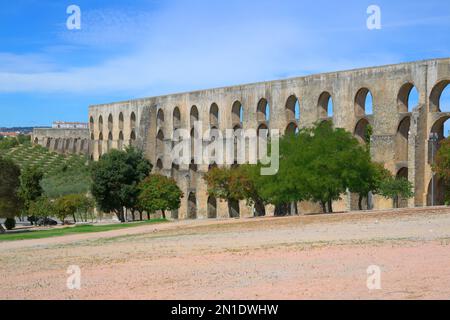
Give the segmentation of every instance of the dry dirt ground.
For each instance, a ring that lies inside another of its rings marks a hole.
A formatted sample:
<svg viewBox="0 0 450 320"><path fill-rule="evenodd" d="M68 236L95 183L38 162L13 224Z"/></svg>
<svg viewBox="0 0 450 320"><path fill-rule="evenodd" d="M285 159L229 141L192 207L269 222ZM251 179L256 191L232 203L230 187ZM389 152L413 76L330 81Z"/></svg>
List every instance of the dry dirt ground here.
<svg viewBox="0 0 450 320"><path fill-rule="evenodd" d="M450 209L433 208L370 213L362 213L221 221L187 221L139 227L93 234L78 234L65 237L0 243L0 299L263 299L450 299ZM67 267L77 264L81 270L81 290L67 289ZM367 289L367 268L372 265L379 266L381 271L381 290Z"/></svg>

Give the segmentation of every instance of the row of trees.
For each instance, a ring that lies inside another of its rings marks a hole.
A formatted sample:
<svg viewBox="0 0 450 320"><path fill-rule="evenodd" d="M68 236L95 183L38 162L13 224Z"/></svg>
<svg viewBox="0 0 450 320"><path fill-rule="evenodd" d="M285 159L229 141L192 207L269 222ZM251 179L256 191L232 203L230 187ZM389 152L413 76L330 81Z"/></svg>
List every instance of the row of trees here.
<svg viewBox="0 0 450 320"><path fill-rule="evenodd" d="M44 175L42 171L35 167L27 167L22 171L13 161L0 157L0 218L6 218L5 226L9 229L15 228L15 217L23 218L25 215L33 223L40 219L45 219L48 217L57 217L64 223L65 219L70 215L76 223L76 213L87 221L87 214L93 211L95 204L92 198L82 194L76 194L63 196L52 200L45 196L41 184ZM0 224L0 232L4 232L3 228Z"/></svg>
<svg viewBox="0 0 450 320"><path fill-rule="evenodd" d="M264 205L269 204L275 205L278 214L284 214L288 211L291 204L303 201L309 201L320 203L324 213L333 211L332 202L340 199L341 195L348 191L359 196L359 208L363 210L363 201L370 192L381 195L394 200L394 206L398 208L399 198L409 198L413 196L411 183L405 179L395 179L383 165L372 161L367 147L361 144L348 132L343 129L334 128L331 122L327 121L317 124L311 128L302 129L296 135L288 135L280 139L280 166L278 174L274 176L260 176L260 165L246 165L230 168L213 168L205 177L210 195L225 200L245 200L249 203L254 204L257 214L264 214Z"/></svg>
<svg viewBox="0 0 450 320"><path fill-rule="evenodd" d="M173 179L160 175L150 174L152 167L151 163L146 159L141 151L130 146L123 151L113 150L102 156L99 161L92 164L91 172L92 176L92 194L95 199L99 209L105 212L114 212L120 221L125 222L126 212L130 212L134 221L136 218L136 214L139 214L139 220L143 220L143 214L147 213L147 219L150 219L150 215L159 211L162 213L162 217L166 219L165 212L171 210L175 210L179 208L183 194Z"/></svg>

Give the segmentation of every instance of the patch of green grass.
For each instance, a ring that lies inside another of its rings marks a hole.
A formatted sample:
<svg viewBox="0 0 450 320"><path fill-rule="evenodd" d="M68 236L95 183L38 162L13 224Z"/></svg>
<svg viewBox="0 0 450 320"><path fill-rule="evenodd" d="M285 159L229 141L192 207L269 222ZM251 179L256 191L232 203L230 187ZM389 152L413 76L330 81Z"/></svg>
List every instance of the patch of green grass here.
<svg viewBox="0 0 450 320"><path fill-rule="evenodd" d="M140 222L119 224L103 225L99 226L91 225L74 226L74 227L57 228L49 230L31 231L20 232L12 233L0 234L0 242L3 241L27 240L32 239L39 239L52 237L63 236L72 234L85 233L94 233L136 227L151 224L164 223L169 221L165 219L152 219L152 220Z"/></svg>

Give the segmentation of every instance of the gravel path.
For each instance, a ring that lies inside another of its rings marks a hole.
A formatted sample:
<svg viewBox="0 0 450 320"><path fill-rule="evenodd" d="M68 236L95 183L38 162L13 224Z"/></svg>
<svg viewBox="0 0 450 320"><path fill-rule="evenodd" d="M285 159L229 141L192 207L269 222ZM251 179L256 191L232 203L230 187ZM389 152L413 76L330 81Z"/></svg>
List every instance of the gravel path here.
<svg viewBox="0 0 450 320"><path fill-rule="evenodd" d="M423 209L295 217L216 221L189 221L145 226L92 234L80 234L63 237L0 243L0 299L336 299L450 299L450 210L442 208ZM71 265L78 265L81 270L81 290L70 290L66 288L67 268ZM366 269L373 264L381 268L381 290L368 290Z"/></svg>

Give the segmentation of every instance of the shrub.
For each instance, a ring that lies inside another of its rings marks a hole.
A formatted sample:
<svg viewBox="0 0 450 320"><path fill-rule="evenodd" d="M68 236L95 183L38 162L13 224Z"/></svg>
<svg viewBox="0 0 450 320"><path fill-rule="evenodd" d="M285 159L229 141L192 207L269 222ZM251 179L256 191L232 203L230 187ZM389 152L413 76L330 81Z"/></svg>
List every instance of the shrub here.
<svg viewBox="0 0 450 320"><path fill-rule="evenodd" d="M5 226L7 230L11 230L15 228L16 224L16 222L14 218L7 218L4 224L5 224Z"/></svg>

